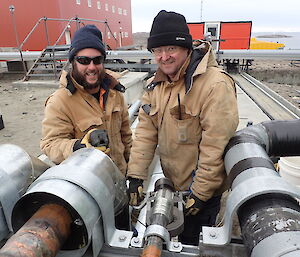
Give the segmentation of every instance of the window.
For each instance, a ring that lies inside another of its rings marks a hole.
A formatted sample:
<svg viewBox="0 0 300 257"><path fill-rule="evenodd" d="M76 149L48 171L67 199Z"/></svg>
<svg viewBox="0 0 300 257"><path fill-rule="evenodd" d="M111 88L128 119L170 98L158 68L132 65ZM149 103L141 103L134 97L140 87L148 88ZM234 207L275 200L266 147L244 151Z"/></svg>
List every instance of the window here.
<svg viewBox="0 0 300 257"><path fill-rule="evenodd" d="M115 13L115 6L112 6L112 13Z"/></svg>
<svg viewBox="0 0 300 257"><path fill-rule="evenodd" d="M76 0L76 4L80 5L80 0Z"/></svg>
<svg viewBox="0 0 300 257"><path fill-rule="evenodd" d="M106 2L105 6L105 10L108 11L108 4Z"/></svg>
<svg viewBox="0 0 300 257"><path fill-rule="evenodd" d="M97 9L101 9L101 5L100 1L97 1Z"/></svg>
<svg viewBox="0 0 300 257"><path fill-rule="evenodd" d="M210 27L209 29L208 27L208 32L212 32L211 33L212 36L216 36L217 30L218 29L214 27Z"/></svg>
<svg viewBox="0 0 300 257"><path fill-rule="evenodd" d="M115 32L113 33L115 38L117 38L117 33Z"/></svg>
<svg viewBox="0 0 300 257"><path fill-rule="evenodd" d="M118 12L121 16L122 14L122 8L118 8Z"/></svg>
<svg viewBox="0 0 300 257"><path fill-rule="evenodd" d="M107 32L107 38L110 39L110 32Z"/></svg>
<svg viewBox="0 0 300 257"><path fill-rule="evenodd" d="M128 32L125 32L125 37L128 38Z"/></svg>
<svg viewBox="0 0 300 257"><path fill-rule="evenodd" d="M88 7L92 7L92 5L91 0L88 0Z"/></svg>
<svg viewBox="0 0 300 257"><path fill-rule="evenodd" d="M126 16L127 14L127 10L125 9L123 9L123 15Z"/></svg>

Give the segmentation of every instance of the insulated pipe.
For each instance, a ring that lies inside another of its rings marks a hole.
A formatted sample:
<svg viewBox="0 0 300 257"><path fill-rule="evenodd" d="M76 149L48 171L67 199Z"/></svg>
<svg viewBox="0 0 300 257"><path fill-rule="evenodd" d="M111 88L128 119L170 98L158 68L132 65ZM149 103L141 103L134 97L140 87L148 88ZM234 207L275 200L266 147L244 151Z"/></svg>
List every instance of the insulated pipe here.
<svg viewBox="0 0 300 257"><path fill-rule="evenodd" d="M9 231L12 231L11 220L11 216L13 207L18 200L25 192L29 185L40 175L47 169L50 167L38 159L27 154L23 149L18 146L10 144L4 144L0 146L0 181L1 185L0 198L0 241L8 235Z"/></svg>
<svg viewBox="0 0 300 257"><path fill-rule="evenodd" d="M43 206L27 221L23 227L12 236L0 250L0 257L39 257L41 256L54 257L70 234L72 220L68 211L62 206L55 204L48 204Z"/></svg>
<svg viewBox="0 0 300 257"><path fill-rule="evenodd" d="M120 248L129 245L132 232L115 229L114 217L125 207L128 201L126 193L125 178L106 154L96 149L90 148L83 148L75 152L67 159L59 165L50 168L32 184L27 192L17 203L14 207L12 218L14 231L22 227L27 220L31 218L40 207L52 203L62 207L70 214L72 223L71 228L70 235L62 246L62 250L73 250L78 254L83 255L91 243L95 257L98 255L104 242L112 246L118 245ZM117 241L114 239L119 237L123 239Z"/></svg>
<svg viewBox="0 0 300 257"><path fill-rule="evenodd" d="M141 100L138 100L134 102L128 110L129 118L131 124L135 119L137 117L135 116L138 111L141 104Z"/></svg>
<svg viewBox="0 0 300 257"><path fill-rule="evenodd" d="M157 180L155 184L155 188L156 194L155 198L150 222L152 224L148 228L152 226L152 225L156 225L160 226L164 228L171 222L173 218L172 216L173 198L173 194L174 188L172 184L169 180L165 178L160 178L162 179ZM141 257L157 257L161 256L162 249L163 245L163 236L158 233L153 233L146 237L144 245L144 249Z"/></svg>
<svg viewBox="0 0 300 257"><path fill-rule="evenodd" d="M248 127L238 132L230 141L225 150L224 164L233 190L237 187L252 180L255 181L252 185L257 187L257 193L263 186L266 193L259 193L253 195L239 207L237 212L240 223L242 235L249 256L253 257L274 256L300 256L300 208L298 202L290 195L288 187L292 192L292 185L284 186L286 182L280 179L269 156L293 156L300 155L300 120L293 120L291 121L271 121ZM276 183L276 187L273 187L272 183Z"/></svg>

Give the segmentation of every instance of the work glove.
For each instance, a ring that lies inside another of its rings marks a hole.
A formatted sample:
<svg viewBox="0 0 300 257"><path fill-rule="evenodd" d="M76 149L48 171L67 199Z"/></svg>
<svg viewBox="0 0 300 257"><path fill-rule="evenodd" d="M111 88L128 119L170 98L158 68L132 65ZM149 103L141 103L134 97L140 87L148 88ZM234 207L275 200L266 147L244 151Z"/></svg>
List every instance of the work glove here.
<svg viewBox="0 0 300 257"><path fill-rule="evenodd" d="M196 215L204 208L205 202L201 200L192 193L191 193L186 200L184 214L185 212L185 216L194 215Z"/></svg>
<svg viewBox="0 0 300 257"><path fill-rule="evenodd" d="M87 147L88 148L93 147L104 152L104 153L108 154L110 150L109 147L109 140L108 135L106 130L98 129L91 129L83 138L76 141L73 148L73 151L75 151L81 148Z"/></svg>
<svg viewBox="0 0 300 257"><path fill-rule="evenodd" d="M130 177L128 178L129 182L129 188L127 192L129 197L129 204L133 206L135 206L139 205L142 201L144 197L143 196L143 181L142 179L132 178Z"/></svg>

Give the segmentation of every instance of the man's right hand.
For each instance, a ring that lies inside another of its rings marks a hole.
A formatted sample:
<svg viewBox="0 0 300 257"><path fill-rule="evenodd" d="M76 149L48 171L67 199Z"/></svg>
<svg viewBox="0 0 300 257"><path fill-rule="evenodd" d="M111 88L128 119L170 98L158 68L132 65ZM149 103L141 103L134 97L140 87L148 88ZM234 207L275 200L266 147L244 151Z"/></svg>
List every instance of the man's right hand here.
<svg viewBox="0 0 300 257"><path fill-rule="evenodd" d="M88 147L86 148L93 147L102 151L107 154L108 152L109 154L109 142L108 135L106 130L98 129L91 129L81 140L77 140L74 145L73 150L74 151L75 151L81 148Z"/></svg>
<svg viewBox="0 0 300 257"><path fill-rule="evenodd" d="M139 205L142 201L144 197L143 196L143 181L142 179L132 178L130 177L128 178L129 182L129 190L128 188L129 203L130 205L135 206Z"/></svg>

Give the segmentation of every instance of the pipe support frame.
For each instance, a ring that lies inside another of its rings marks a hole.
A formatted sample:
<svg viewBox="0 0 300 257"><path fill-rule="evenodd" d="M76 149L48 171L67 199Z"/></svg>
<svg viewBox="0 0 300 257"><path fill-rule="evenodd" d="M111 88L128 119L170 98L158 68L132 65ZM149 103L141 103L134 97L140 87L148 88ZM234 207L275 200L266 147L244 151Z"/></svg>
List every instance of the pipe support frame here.
<svg viewBox="0 0 300 257"><path fill-rule="evenodd" d="M166 244L168 250L172 252L181 252L182 250L182 244L179 242L172 242L170 239L170 235L167 229L160 225L155 224L148 226L145 232L144 237L145 241L147 238L148 237L153 236L157 236L163 239Z"/></svg>
<svg viewBox="0 0 300 257"><path fill-rule="evenodd" d="M300 198L300 193L299 189L283 180L281 177L275 176L265 176L263 177L255 177L247 180L241 183L234 188L228 197L226 204L226 207L224 215L224 225L220 227L208 227L204 226L202 234L202 243L205 245L217 245L221 246L229 244L231 237L232 226L233 220L233 216L241 205L248 201L250 199L259 195L271 193L278 193L288 195L292 197Z"/></svg>

